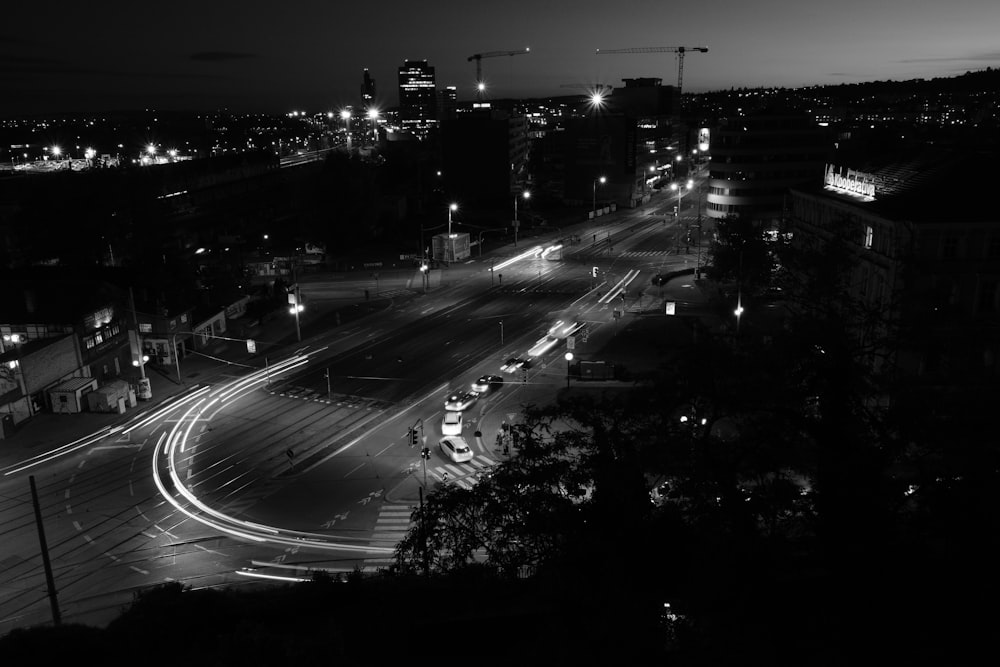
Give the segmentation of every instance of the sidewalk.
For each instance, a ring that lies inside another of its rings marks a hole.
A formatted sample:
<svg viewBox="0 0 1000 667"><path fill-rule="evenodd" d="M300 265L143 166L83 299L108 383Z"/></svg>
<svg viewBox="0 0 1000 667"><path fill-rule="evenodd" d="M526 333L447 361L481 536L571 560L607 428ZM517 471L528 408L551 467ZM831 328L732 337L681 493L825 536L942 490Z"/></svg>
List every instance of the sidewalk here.
<svg viewBox="0 0 1000 667"><path fill-rule="evenodd" d="M21 423L14 434L0 441L0 469L11 467L56 448L106 431L116 425L131 421L143 414L153 410L214 376L241 372L248 367L263 368L266 357L275 360L293 352L300 345L296 333L294 318L278 315L267 322L241 331L226 332L231 338L243 335L258 342L256 354L248 353L246 339L232 340L219 339L202 351L190 351L180 362L180 379L175 366L159 366L147 364L144 370L150 381L152 399L138 402L123 414L86 412L73 414L40 413ZM352 301L333 304L299 321L304 343L311 336L349 322L388 306L389 299L364 300L360 302ZM122 378L131 381L139 378L125 373Z"/></svg>

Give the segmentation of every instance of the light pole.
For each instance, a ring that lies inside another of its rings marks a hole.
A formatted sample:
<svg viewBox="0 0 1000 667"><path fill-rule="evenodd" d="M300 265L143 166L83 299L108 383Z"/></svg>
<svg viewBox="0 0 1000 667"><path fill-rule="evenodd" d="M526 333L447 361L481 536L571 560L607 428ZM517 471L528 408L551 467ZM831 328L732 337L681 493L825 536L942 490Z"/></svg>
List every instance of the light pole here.
<svg viewBox="0 0 1000 667"><path fill-rule="evenodd" d="M697 196L697 228L698 232L697 245L697 253L695 277L696 279L700 279L700 268L701 246L702 223L701 216L701 186L699 189Z"/></svg>
<svg viewBox="0 0 1000 667"><path fill-rule="evenodd" d="M377 122L379 115L379 110L373 107L368 109L367 116L370 122L372 129L372 141L373 145L378 143Z"/></svg>
<svg viewBox="0 0 1000 667"><path fill-rule="evenodd" d="M291 303L290 312L294 314L296 327L297 340L301 342L300 318L299 314L305 307L301 304L299 287L296 281L293 294L289 294L289 302Z"/></svg>
<svg viewBox="0 0 1000 667"><path fill-rule="evenodd" d="M744 311L742 304L742 277L743 255L743 250L741 246L739 260L738 292L738 298L737 307L734 311L736 318L736 336L739 336L741 316Z"/></svg>
<svg viewBox="0 0 1000 667"><path fill-rule="evenodd" d="M606 177L602 176L594 179L593 184L593 195L592 218L596 220L596 187L598 183L604 184L606 181Z"/></svg>
<svg viewBox="0 0 1000 667"><path fill-rule="evenodd" d="M448 235L450 239L452 230L452 213L458 209L458 205L455 203L451 203L448 208Z"/></svg>
<svg viewBox="0 0 1000 667"><path fill-rule="evenodd" d="M346 144L347 149L350 150L351 146L350 122L351 116L351 112L349 109L345 109L340 112L340 116L345 122Z"/></svg>
<svg viewBox="0 0 1000 667"><path fill-rule="evenodd" d="M517 242L517 236L519 227L518 212L518 197L514 196L514 216L513 220L514 234L514 245L516 248ZM529 199L531 195L530 191L523 191L522 196L525 200Z"/></svg>
<svg viewBox="0 0 1000 667"><path fill-rule="evenodd" d="M501 320L499 321L500 331L500 339L501 347L503 346L504 342L504 338L503 321Z"/></svg>
<svg viewBox="0 0 1000 667"><path fill-rule="evenodd" d="M570 385L570 364L574 356L572 352L566 352L564 356L566 360L566 388L568 389Z"/></svg>
<svg viewBox="0 0 1000 667"><path fill-rule="evenodd" d="M679 242L680 238L679 233L679 219L682 200L682 194L684 187L677 183L671 183L671 189L677 191L677 204L675 216L676 249L679 253ZM690 191L693 185L693 180L689 179L686 184L686 188Z"/></svg>

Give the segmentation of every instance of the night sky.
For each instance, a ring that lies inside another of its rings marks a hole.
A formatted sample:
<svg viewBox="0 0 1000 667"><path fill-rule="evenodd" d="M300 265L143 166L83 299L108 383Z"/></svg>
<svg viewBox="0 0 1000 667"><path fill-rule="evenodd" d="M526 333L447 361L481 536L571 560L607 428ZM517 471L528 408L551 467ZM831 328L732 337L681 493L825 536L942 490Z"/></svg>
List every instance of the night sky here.
<svg viewBox="0 0 1000 667"><path fill-rule="evenodd" d="M238 112L322 111L357 103L362 70L367 67L376 81L380 107L398 105L396 69L404 59L426 59L436 68L438 86L456 85L460 101L474 98L475 63L467 60L470 54L530 48L530 54L481 60L492 97L538 97L574 93L562 85L597 82L620 86L622 77L661 77L665 84L676 83L677 63L675 54L595 55L596 49L666 46L708 46L709 53L688 53L684 70L684 91L701 92L747 86L800 86L951 76L1000 64L1000 0L840 0L832 3L795 0L716 0L710 3L666 3L661 0L546 2L519 0L491 3L461 1L356 3L309 0L266 2L259 0L182 0L159 4L121 0L4 3L0 25L0 115L146 108L207 110L225 107Z"/></svg>

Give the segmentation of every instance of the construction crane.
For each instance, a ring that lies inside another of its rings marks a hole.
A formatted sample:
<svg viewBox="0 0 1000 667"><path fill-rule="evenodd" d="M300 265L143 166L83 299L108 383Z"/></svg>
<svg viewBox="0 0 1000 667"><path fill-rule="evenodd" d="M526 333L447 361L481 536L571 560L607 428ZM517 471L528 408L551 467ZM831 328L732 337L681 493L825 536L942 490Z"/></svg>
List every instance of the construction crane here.
<svg viewBox="0 0 1000 667"><path fill-rule="evenodd" d="M707 47L642 47L638 48L614 49L597 49L595 53L599 54L651 53L664 52L677 53L678 61L678 67L677 90L679 96L682 91L683 67L685 53L689 51L708 52Z"/></svg>
<svg viewBox="0 0 1000 667"><path fill-rule="evenodd" d="M524 54L530 52L530 48L526 48L522 50L498 51L494 51L474 54L468 57L467 61L476 61L476 77L478 94L481 100L485 86L482 78L481 67L481 59L486 58L505 56L512 56Z"/></svg>

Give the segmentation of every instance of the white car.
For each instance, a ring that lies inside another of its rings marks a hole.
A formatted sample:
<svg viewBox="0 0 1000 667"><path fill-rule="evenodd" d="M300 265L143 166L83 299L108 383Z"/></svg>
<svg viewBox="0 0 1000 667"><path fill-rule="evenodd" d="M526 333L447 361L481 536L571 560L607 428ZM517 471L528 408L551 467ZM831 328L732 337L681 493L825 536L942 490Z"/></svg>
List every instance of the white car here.
<svg viewBox="0 0 1000 667"><path fill-rule="evenodd" d="M495 375L482 375L476 382L472 383L472 390L480 394L486 393L492 389L496 389L503 385L505 379L501 376Z"/></svg>
<svg viewBox="0 0 1000 667"><path fill-rule="evenodd" d="M560 340L552 336L548 335L536 341L536 343L527 353L529 357L537 357L541 356L554 347L559 344Z"/></svg>
<svg viewBox="0 0 1000 667"><path fill-rule="evenodd" d="M527 368L529 364L526 358L513 357L507 360L501 367L502 372L507 373L515 373L518 369Z"/></svg>
<svg viewBox="0 0 1000 667"><path fill-rule="evenodd" d="M467 442L462 437L454 436L447 436L440 439L439 446L443 454L454 462L460 463L469 461L473 458L473 454Z"/></svg>
<svg viewBox="0 0 1000 667"><path fill-rule="evenodd" d="M441 426L441 433L446 436L451 435L460 436L462 432L462 412L446 411L442 419Z"/></svg>
<svg viewBox="0 0 1000 667"><path fill-rule="evenodd" d="M445 409L451 411L456 411L461 412L472 406L479 399L479 393L474 391L470 391L462 393L457 392L448 396L445 402Z"/></svg>

